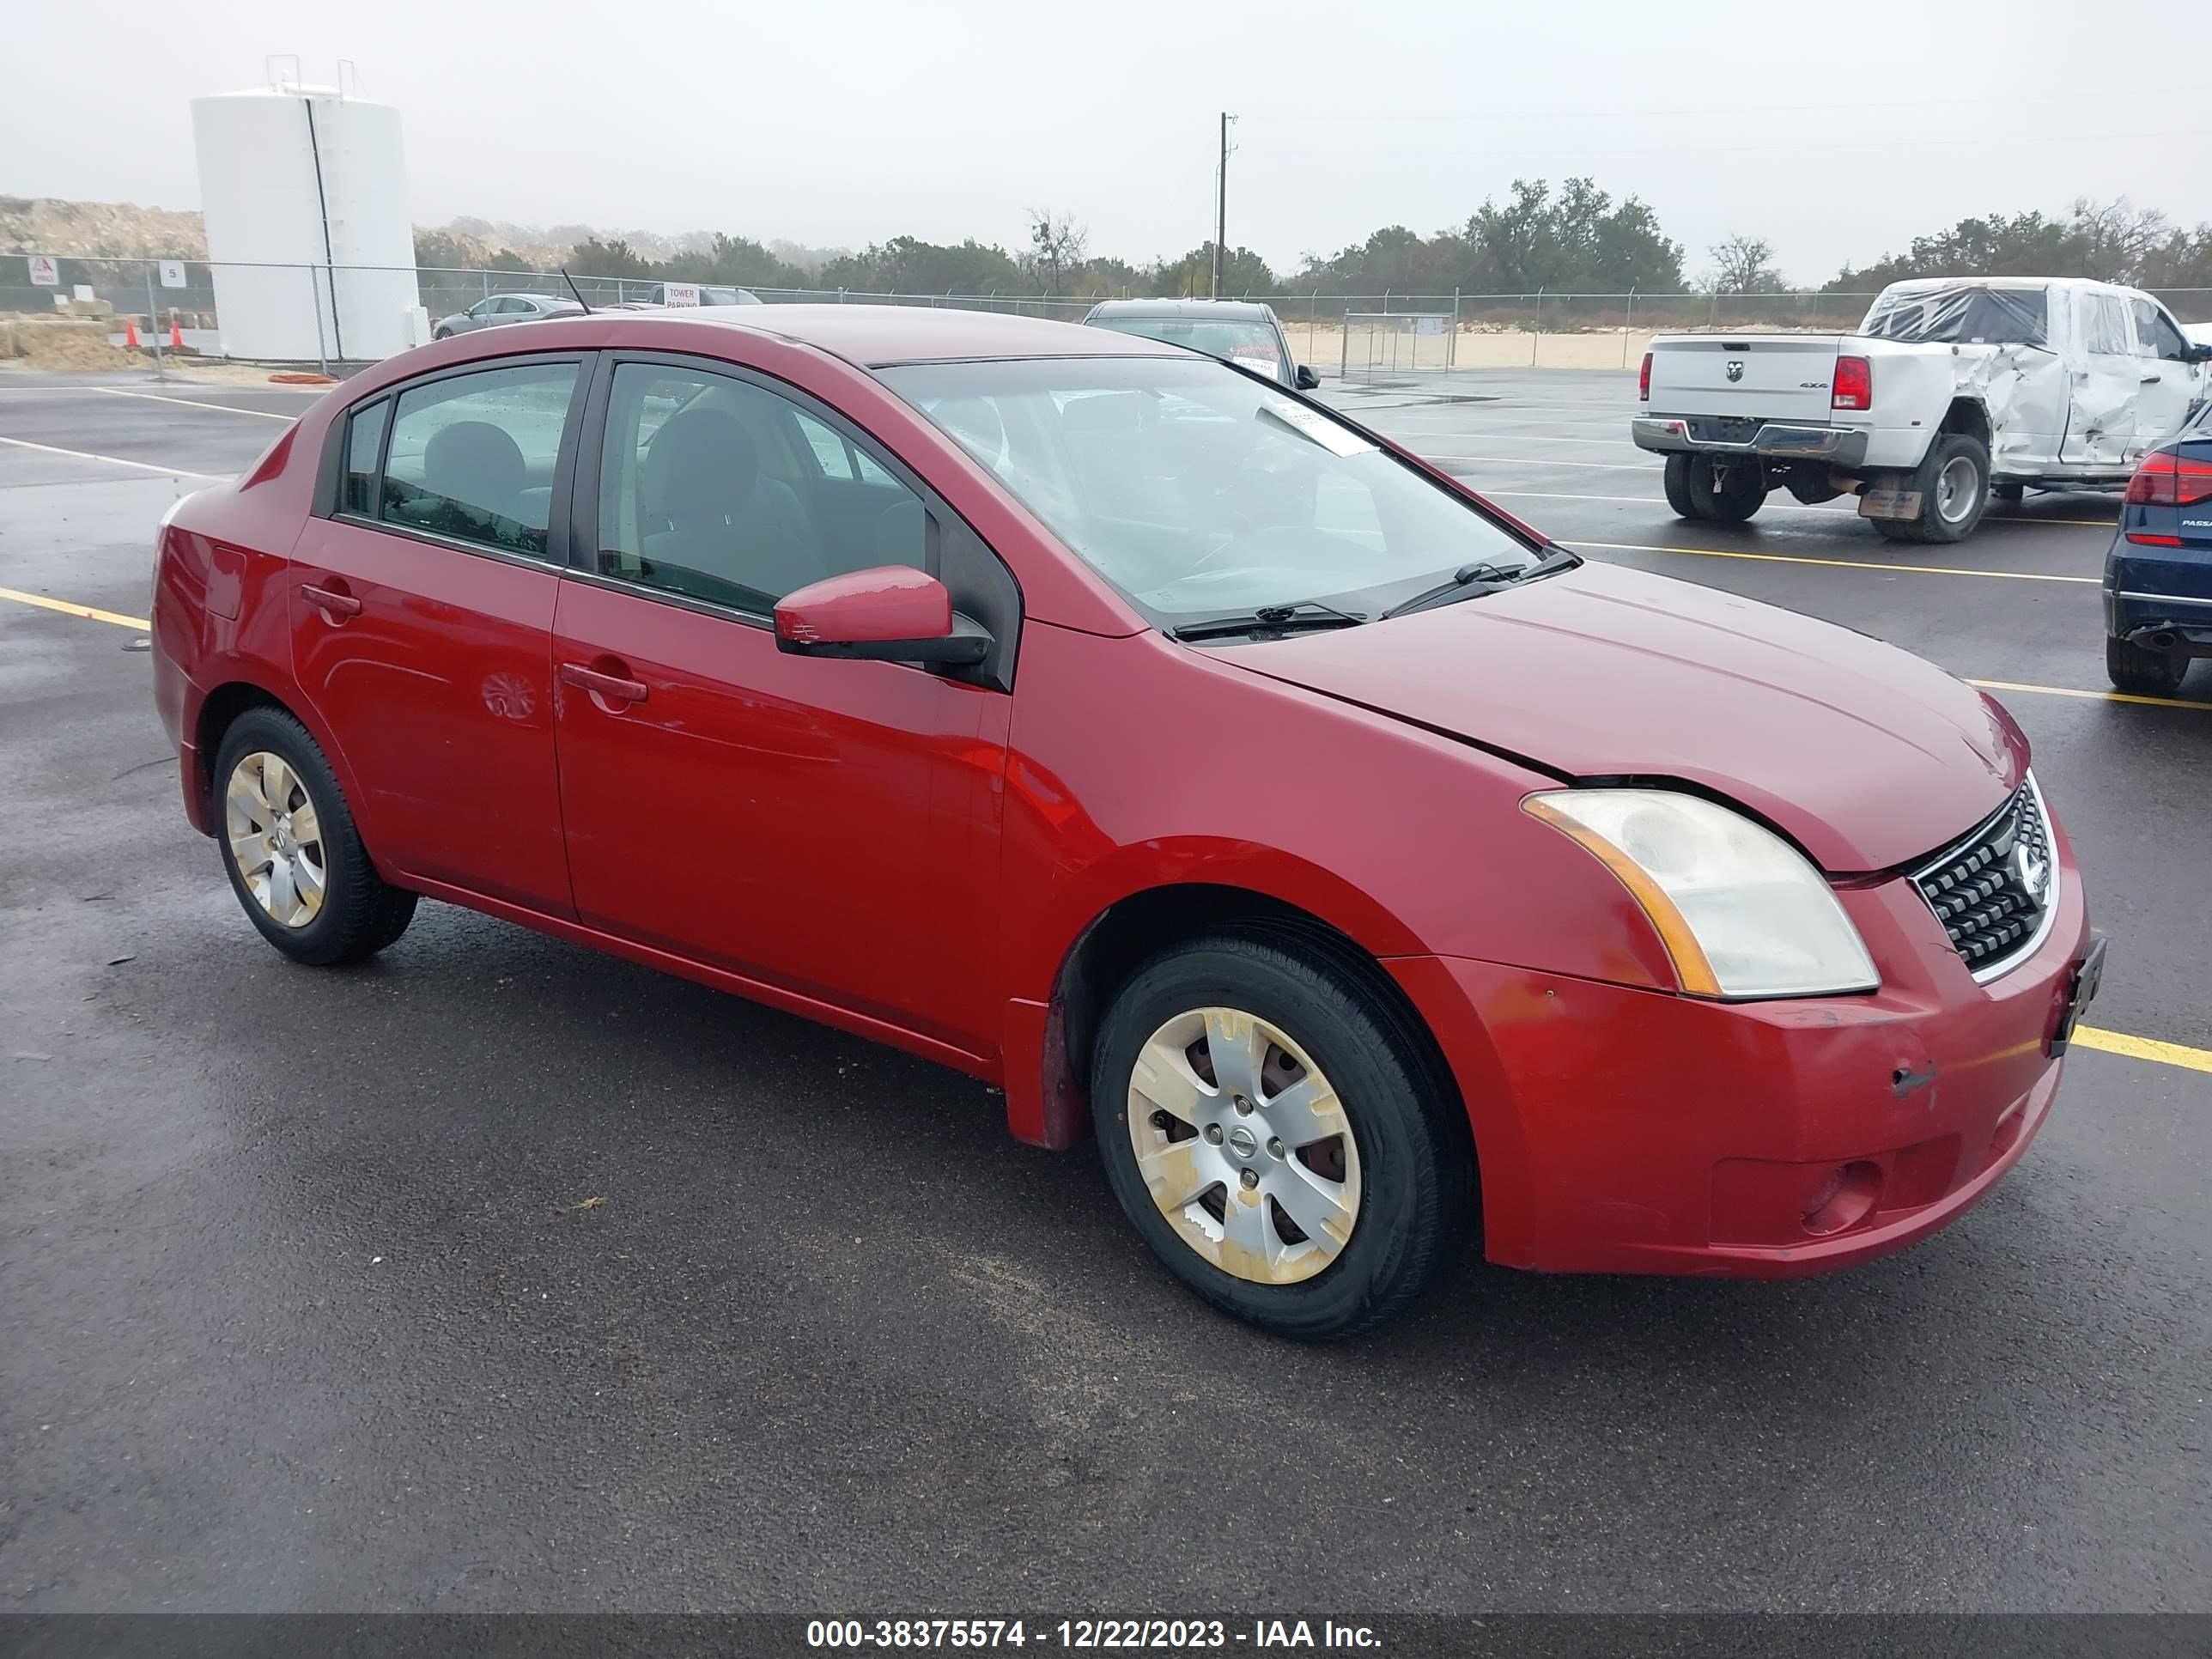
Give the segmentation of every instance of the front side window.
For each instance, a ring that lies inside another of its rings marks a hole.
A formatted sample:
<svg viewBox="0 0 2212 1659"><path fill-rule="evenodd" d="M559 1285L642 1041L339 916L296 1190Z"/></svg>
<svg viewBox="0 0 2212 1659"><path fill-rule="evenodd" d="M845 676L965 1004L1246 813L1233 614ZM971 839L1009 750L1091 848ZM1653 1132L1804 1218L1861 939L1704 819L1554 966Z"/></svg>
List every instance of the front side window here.
<svg viewBox="0 0 2212 1659"><path fill-rule="evenodd" d="M878 377L938 424L1158 625L1170 628L1273 606L1316 601L1372 617L1472 565L1516 574L1535 564L1539 555L1462 496L1386 452L1351 426L1213 362L1162 356L921 364L879 369Z"/></svg>
<svg viewBox="0 0 2212 1659"><path fill-rule="evenodd" d="M1109 314L1097 319L1097 325L1115 331L1186 347L1279 379L1283 373L1283 359L1277 332L1264 322L1248 320L1214 320L1173 315Z"/></svg>
<svg viewBox="0 0 2212 1659"><path fill-rule="evenodd" d="M2185 362L2190 360L2189 343L2172 320L2158 305L2145 298L2131 301L2136 325L2138 349L2144 356L2168 362Z"/></svg>
<svg viewBox="0 0 2212 1659"><path fill-rule="evenodd" d="M927 514L919 495L868 459L863 448L787 398L757 384L703 368L635 362L618 364L613 378L600 470L597 570L604 575L739 610L765 612L787 593L830 575L891 564L928 567Z"/></svg>
<svg viewBox="0 0 2212 1659"><path fill-rule="evenodd" d="M574 363L546 363L491 369L451 376L405 389L398 398L378 512L384 521L506 551L545 556L554 472L578 370Z"/></svg>

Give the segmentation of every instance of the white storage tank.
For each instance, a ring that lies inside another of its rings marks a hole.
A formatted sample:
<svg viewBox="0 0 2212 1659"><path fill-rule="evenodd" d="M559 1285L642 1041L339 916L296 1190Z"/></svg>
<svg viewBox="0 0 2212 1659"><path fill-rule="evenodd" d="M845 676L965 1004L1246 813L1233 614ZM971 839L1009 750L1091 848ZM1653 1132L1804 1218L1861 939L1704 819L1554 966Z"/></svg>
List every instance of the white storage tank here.
<svg viewBox="0 0 2212 1659"><path fill-rule="evenodd" d="M409 313L418 302L398 110L322 87L285 84L194 99L191 106L204 221L222 352L232 357L277 362L374 361L410 346Z"/></svg>

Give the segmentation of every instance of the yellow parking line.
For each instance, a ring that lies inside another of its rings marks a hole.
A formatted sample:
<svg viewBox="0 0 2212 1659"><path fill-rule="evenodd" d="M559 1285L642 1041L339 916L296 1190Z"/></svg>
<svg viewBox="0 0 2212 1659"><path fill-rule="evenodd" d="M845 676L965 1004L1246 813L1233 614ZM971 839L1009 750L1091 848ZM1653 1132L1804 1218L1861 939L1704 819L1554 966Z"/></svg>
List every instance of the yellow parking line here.
<svg viewBox="0 0 2212 1659"><path fill-rule="evenodd" d="M2075 1030L2071 1041L2078 1046L2149 1061L2212 1074L2212 1050L2201 1048L2082 1026Z"/></svg>
<svg viewBox="0 0 2212 1659"><path fill-rule="evenodd" d="M2107 690L2082 690L1993 680L1968 678L1966 683L1984 690L2009 691L2073 698L2212 712L2212 702L2167 698Z"/></svg>
<svg viewBox="0 0 2212 1659"><path fill-rule="evenodd" d="M148 619L132 617L0 586L0 599L16 602L84 619L106 623L143 632L150 631L151 623Z"/></svg>
<svg viewBox="0 0 2212 1659"><path fill-rule="evenodd" d="M200 400L173 397L112 386L99 386L91 389L109 394L250 416L288 422L297 420L296 416L222 404Z"/></svg>
<svg viewBox="0 0 2212 1659"><path fill-rule="evenodd" d="M177 467L159 465L109 455L52 446L12 437L0 436L0 443L33 451L120 465L167 477L202 478L212 481L226 481L231 475L210 474Z"/></svg>
<svg viewBox="0 0 2212 1659"><path fill-rule="evenodd" d="M1839 559L1743 550L1651 544L1621 544L1573 539L1565 542L1566 545L1610 550L1635 550L1774 562L1873 570L1888 574L1918 574L2095 585L2101 585L2102 577Z"/></svg>

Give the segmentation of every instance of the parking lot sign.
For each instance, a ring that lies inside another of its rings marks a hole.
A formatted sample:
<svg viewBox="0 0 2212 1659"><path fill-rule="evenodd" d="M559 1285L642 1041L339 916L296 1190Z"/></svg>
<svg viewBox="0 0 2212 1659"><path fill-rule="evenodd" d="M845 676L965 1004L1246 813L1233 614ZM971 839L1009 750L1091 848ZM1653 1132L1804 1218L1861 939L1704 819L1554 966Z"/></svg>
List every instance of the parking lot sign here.
<svg viewBox="0 0 2212 1659"><path fill-rule="evenodd" d="M160 263L160 283L166 288L183 288L187 286L185 263L178 260L164 260Z"/></svg>
<svg viewBox="0 0 2212 1659"><path fill-rule="evenodd" d="M699 284L675 283L664 283L664 300L666 306L672 307L696 307L701 305L701 292Z"/></svg>
<svg viewBox="0 0 2212 1659"><path fill-rule="evenodd" d="M58 286L59 282L58 260L51 256L33 254L27 257L30 281L33 284L52 287Z"/></svg>

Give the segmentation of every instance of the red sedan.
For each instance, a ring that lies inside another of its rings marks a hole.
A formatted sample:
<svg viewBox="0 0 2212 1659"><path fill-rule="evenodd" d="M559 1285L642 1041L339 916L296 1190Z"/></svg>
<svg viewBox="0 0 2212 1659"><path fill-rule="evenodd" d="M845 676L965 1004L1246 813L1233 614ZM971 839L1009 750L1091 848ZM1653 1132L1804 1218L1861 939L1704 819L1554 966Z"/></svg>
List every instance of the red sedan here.
<svg viewBox="0 0 2212 1659"><path fill-rule="evenodd" d="M184 803L263 937L304 963L356 962L399 939L421 896L460 903L889 1042L1000 1085L1016 1137L1058 1149L1095 1129L1115 1196L1168 1268L1216 1305L1283 1333L1340 1335L1398 1310L1477 1225L1491 1260L1533 1269L1784 1276L1863 1261L1925 1237L1966 1211L2017 1161L2052 1105L2067 1038L2102 964L2069 844L2033 781L2026 738L2000 705L1920 660L1862 635L1719 592L1576 558L1387 441L1272 382L1170 346L1094 329L943 310L788 306L731 319L604 313L477 334L404 354L334 389L235 484L190 497L161 532L154 612L158 706L181 756Z"/></svg>

